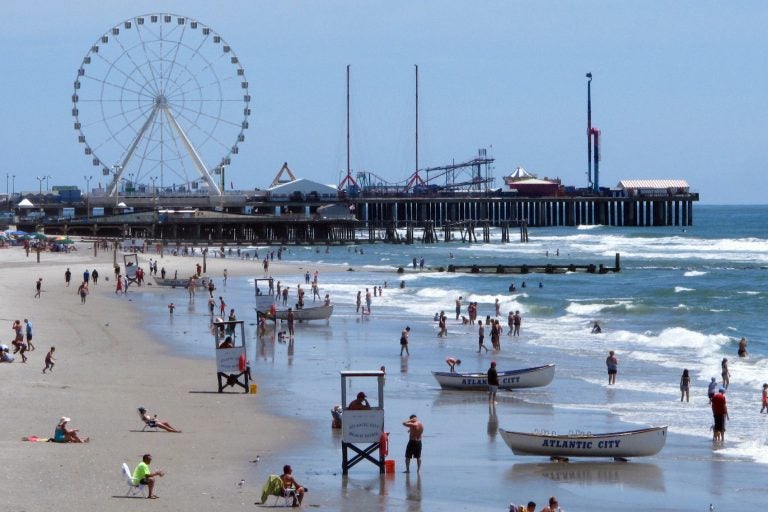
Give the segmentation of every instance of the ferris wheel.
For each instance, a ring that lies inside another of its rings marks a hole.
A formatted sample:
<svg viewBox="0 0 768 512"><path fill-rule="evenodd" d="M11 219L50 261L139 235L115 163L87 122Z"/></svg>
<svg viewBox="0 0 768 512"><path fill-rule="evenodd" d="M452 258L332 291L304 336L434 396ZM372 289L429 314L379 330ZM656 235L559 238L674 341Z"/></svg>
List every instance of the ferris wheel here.
<svg viewBox="0 0 768 512"><path fill-rule="evenodd" d="M212 175L221 174L242 141L248 125L250 96L244 70L230 45L211 28L190 18L171 14L150 14L128 19L114 26L93 43L78 69L72 97L74 126L85 153L107 178L106 195L115 196L122 186L124 191L137 191L151 183L153 191L169 188L187 190L207 187L209 196L224 194L223 186Z"/></svg>

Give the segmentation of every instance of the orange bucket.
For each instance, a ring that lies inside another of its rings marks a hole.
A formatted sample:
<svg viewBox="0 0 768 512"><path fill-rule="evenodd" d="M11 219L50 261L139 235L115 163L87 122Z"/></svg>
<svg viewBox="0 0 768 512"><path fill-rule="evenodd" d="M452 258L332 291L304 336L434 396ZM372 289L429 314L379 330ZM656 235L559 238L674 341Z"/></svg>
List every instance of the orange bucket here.
<svg viewBox="0 0 768 512"><path fill-rule="evenodd" d="M395 460L391 459L387 459L389 460L385 460L385 473L394 473L395 471Z"/></svg>

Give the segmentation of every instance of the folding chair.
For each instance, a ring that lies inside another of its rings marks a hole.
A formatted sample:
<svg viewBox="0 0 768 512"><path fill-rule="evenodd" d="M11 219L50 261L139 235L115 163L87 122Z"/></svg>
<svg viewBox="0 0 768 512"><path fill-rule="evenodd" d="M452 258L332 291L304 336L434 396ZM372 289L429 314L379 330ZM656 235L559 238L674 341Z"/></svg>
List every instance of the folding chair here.
<svg viewBox="0 0 768 512"><path fill-rule="evenodd" d="M275 501L273 506L278 506L281 499L283 500L283 507L291 507L295 497L296 493L296 489L284 489L284 495L275 495Z"/></svg>
<svg viewBox="0 0 768 512"><path fill-rule="evenodd" d="M124 461L122 464L122 474L124 479L128 485L128 490L126 496L134 497L138 497L139 495L144 496L146 495L145 489L147 489L145 485L135 482L128 466Z"/></svg>
<svg viewBox="0 0 768 512"><path fill-rule="evenodd" d="M270 496L276 497L273 506L279 506L280 501L282 498L284 507L291 507L295 496L295 489L286 489L284 494L283 491L283 482L279 475L272 474L267 477L267 480L262 489L261 504L265 506Z"/></svg>
<svg viewBox="0 0 768 512"><path fill-rule="evenodd" d="M137 410L144 424L142 430L142 432L149 431L147 430L154 431L158 431L158 428L156 424L153 420L148 421L144 419L144 414L141 409L141 408L137 409Z"/></svg>

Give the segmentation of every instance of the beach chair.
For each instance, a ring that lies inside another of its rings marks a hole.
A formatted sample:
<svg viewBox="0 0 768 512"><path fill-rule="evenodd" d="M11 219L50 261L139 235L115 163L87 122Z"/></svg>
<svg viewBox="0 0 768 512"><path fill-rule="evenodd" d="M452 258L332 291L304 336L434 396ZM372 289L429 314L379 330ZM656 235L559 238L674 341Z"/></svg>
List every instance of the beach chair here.
<svg viewBox="0 0 768 512"><path fill-rule="evenodd" d="M124 461L121 469L124 480L128 483L128 489L126 495L131 497L146 496L146 486L142 484L135 482L128 466Z"/></svg>
<svg viewBox="0 0 768 512"><path fill-rule="evenodd" d="M270 496L274 496L275 500L273 505L274 507L279 506L281 498L283 500L282 505L285 507L291 507L295 497L295 489L283 489L283 482L279 475L272 474L268 476L267 480L262 489L261 504L265 506Z"/></svg>
<svg viewBox="0 0 768 512"><path fill-rule="evenodd" d="M153 431L157 432L158 428L154 420L148 420L150 421L145 420L144 416L144 412L140 408L136 410L139 414L141 419L144 424L141 432L149 431Z"/></svg>

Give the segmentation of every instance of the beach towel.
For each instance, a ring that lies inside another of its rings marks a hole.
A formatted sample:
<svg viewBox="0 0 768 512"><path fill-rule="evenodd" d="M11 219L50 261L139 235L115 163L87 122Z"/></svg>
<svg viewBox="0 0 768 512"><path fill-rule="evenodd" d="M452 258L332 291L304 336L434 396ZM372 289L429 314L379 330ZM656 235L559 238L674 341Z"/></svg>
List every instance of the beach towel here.
<svg viewBox="0 0 768 512"><path fill-rule="evenodd" d="M269 475L267 480L262 489L261 503L265 503L269 496L282 496L283 483L279 475Z"/></svg>
<svg viewBox="0 0 768 512"><path fill-rule="evenodd" d="M30 436L26 436L22 438L22 441L35 442L47 442L52 441L51 439L46 437Z"/></svg>

